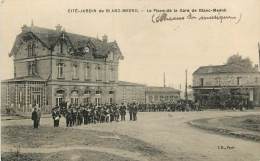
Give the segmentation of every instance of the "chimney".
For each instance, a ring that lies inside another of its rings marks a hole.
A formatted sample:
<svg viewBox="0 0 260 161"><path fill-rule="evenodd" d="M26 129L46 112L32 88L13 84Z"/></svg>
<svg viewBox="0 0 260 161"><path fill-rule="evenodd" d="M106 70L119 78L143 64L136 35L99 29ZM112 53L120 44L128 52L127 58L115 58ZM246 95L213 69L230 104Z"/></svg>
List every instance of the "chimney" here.
<svg viewBox="0 0 260 161"><path fill-rule="evenodd" d="M61 32L62 28L63 27L59 24L56 26L55 27L57 32Z"/></svg>
<svg viewBox="0 0 260 161"><path fill-rule="evenodd" d="M109 41L108 40L108 36L107 35L103 35L102 37L102 41L105 42Z"/></svg>

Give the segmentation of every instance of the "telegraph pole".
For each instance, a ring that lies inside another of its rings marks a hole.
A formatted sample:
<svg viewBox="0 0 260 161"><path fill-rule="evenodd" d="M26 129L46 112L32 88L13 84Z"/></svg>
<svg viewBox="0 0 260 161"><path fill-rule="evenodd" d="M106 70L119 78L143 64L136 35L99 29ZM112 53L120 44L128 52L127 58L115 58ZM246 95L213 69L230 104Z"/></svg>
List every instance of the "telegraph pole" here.
<svg viewBox="0 0 260 161"><path fill-rule="evenodd" d="M165 78L165 73L164 71L163 80L163 86L165 89L166 85Z"/></svg>
<svg viewBox="0 0 260 161"><path fill-rule="evenodd" d="M259 60L258 65L258 70L260 70L260 43L258 41L258 56Z"/></svg>
<svg viewBox="0 0 260 161"><path fill-rule="evenodd" d="M185 71L185 98L186 104L188 102L188 98L187 89L187 68Z"/></svg>

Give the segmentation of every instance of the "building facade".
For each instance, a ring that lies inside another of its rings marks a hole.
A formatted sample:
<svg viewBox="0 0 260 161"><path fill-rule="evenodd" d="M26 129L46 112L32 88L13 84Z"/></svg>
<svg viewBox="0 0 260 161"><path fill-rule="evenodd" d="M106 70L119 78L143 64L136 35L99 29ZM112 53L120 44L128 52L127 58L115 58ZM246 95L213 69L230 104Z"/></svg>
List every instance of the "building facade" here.
<svg viewBox="0 0 260 161"><path fill-rule="evenodd" d="M152 87L147 87L146 90L145 94L146 96L146 103L152 104L165 103L175 102L180 99L180 91L176 89L169 87L154 87L150 86Z"/></svg>
<svg viewBox="0 0 260 161"><path fill-rule="evenodd" d="M43 112L50 112L53 107L61 105L63 103L75 105L86 104L91 103L96 105L110 103L116 103L116 104L137 102L135 103L154 103L167 102L180 98L180 91L171 88L147 87L146 85L122 81L118 81L118 75L119 61L123 59L123 56L116 41L108 42L108 38L105 34L100 41L99 39L67 32L58 24L55 29L50 29L34 26L29 26L23 25L21 33L17 35L15 42L9 56L13 57L14 67L14 78L6 80L2 80L1 85L1 109L11 108L17 113L30 113L34 107L40 107Z"/></svg>
<svg viewBox="0 0 260 161"><path fill-rule="evenodd" d="M17 36L10 54L14 62L14 78L2 81L1 88L2 93L1 97L2 101L2 108L7 107L11 107L21 112L30 112L35 105L42 107L48 111L52 107L60 104L64 102L77 105L87 103L99 104L104 103L115 103L116 95L116 91L118 84L118 74L119 60L124 59L116 41L108 42L108 38L104 35L101 40L99 39L71 33L64 31L60 25L56 26L55 30L34 26L29 27L24 25L21 33Z"/></svg>
<svg viewBox="0 0 260 161"><path fill-rule="evenodd" d="M116 89L118 96L117 94L116 102L121 103L119 104L124 103L124 104L133 102L140 103L145 103L145 97L146 85L142 84L135 83L122 81L119 81L117 91Z"/></svg>
<svg viewBox="0 0 260 161"><path fill-rule="evenodd" d="M229 65L207 66L199 67L193 74L193 89L194 97L195 101L199 101L202 105L212 107L219 107L225 104L234 104L238 103L242 101L245 104L260 105L260 73L255 69L246 69L238 65Z"/></svg>

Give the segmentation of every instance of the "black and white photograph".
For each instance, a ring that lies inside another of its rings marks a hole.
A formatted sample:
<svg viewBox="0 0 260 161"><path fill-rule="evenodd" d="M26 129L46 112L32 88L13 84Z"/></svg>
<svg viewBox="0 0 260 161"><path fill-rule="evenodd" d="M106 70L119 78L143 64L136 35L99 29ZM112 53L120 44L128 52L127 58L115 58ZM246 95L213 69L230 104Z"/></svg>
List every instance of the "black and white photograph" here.
<svg viewBox="0 0 260 161"><path fill-rule="evenodd" d="M195 0L166 0L162 1L150 0L73 0L0 0L0 35L1 127L1 161L8 161L260 161L260 0Z"/></svg>

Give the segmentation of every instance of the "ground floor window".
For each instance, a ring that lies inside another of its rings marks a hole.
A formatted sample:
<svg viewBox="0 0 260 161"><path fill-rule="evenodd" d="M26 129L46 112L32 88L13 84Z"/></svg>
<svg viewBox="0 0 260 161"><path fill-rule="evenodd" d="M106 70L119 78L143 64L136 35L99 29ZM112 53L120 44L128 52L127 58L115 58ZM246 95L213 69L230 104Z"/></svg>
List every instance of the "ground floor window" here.
<svg viewBox="0 0 260 161"><path fill-rule="evenodd" d="M61 97L56 97L56 106L60 106L63 101L63 98Z"/></svg>
<svg viewBox="0 0 260 161"><path fill-rule="evenodd" d="M109 103L112 104L113 102L113 98L109 98Z"/></svg>
<svg viewBox="0 0 260 161"><path fill-rule="evenodd" d="M90 103L90 99L91 98L87 97L83 99L83 103L86 104Z"/></svg>
<svg viewBox="0 0 260 161"><path fill-rule="evenodd" d="M80 104L79 103L79 99L75 97L71 98L71 104L76 105Z"/></svg>
<svg viewBox="0 0 260 161"><path fill-rule="evenodd" d="M95 98L95 103L96 105L100 105L101 101L101 98Z"/></svg>

